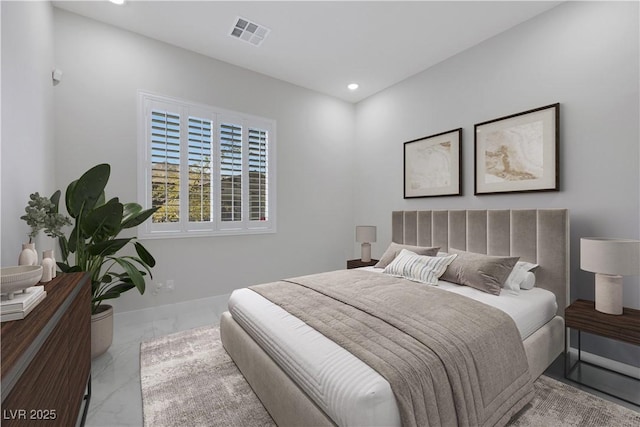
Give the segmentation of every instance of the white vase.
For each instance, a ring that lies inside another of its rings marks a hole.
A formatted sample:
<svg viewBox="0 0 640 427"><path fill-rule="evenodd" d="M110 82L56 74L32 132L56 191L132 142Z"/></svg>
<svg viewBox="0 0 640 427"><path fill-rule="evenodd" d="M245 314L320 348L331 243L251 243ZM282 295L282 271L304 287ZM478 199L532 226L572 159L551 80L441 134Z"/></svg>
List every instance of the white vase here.
<svg viewBox="0 0 640 427"><path fill-rule="evenodd" d="M35 249L35 243L23 243L22 246L22 250L19 255L18 265L38 265L38 258L37 253Z"/></svg>
<svg viewBox="0 0 640 427"><path fill-rule="evenodd" d="M53 255L53 250L43 250L43 256L42 263L43 271L42 275L41 282L48 282L52 280L52 279L56 277L56 264L55 259Z"/></svg>
<svg viewBox="0 0 640 427"><path fill-rule="evenodd" d="M57 274L57 261L54 254L54 250L52 249L43 252L43 257L52 259L53 263L53 267L52 278L55 278Z"/></svg>

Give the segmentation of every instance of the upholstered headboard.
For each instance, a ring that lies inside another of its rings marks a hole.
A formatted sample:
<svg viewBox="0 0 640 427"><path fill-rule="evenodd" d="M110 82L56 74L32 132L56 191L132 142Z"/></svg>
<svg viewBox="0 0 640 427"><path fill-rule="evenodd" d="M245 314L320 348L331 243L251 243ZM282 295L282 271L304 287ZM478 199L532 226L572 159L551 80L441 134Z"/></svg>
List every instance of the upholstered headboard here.
<svg viewBox="0 0 640 427"><path fill-rule="evenodd" d="M567 209L529 209L525 210L443 210L421 211L393 211L392 216L392 241L397 243L424 246L439 246L442 252L452 248L491 255L502 255L519 256L521 260L541 265L536 271L536 287L547 289L556 295L558 306L557 314L563 317L569 298L569 217Z"/></svg>

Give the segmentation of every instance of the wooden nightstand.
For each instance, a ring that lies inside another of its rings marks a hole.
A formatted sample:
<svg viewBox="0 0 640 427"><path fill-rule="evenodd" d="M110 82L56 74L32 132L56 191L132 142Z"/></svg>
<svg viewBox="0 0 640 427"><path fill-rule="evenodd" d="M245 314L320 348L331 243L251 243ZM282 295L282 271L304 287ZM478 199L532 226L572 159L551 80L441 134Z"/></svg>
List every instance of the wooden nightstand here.
<svg viewBox="0 0 640 427"><path fill-rule="evenodd" d="M584 332L640 346L640 310L624 308L622 315L613 315L602 313L596 310L594 301L578 300L565 309L565 327L578 330L578 359L572 367L568 344L568 333L565 339L565 377L594 389L640 406L640 395L636 393L621 394L610 387L610 381L603 382L601 378L598 382L609 386L607 390L600 385L596 386L585 381L589 375L587 371L592 370L602 377L607 375L620 377L618 381L631 383L630 390L639 390L640 381L634 378L582 360L581 353L581 333Z"/></svg>
<svg viewBox="0 0 640 427"><path fill-rule="evenodd" d="M379 260L373 259L372 258L370 262L365 262L360 259L352 259L347 261L347 269L350 269L364 267L373 266L378 263Z"/></svg>

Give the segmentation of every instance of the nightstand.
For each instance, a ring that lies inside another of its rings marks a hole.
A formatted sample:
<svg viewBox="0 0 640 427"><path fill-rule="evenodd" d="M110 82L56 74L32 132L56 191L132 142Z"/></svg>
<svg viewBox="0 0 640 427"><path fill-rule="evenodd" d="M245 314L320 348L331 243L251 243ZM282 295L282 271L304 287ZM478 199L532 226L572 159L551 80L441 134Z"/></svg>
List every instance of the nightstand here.
<svg viewBox="0 0 640 427"><path fill-rule="evenodd" d="M640 310L624 308L622 315L613 315L602 313L596 310L594 301L578 300L565 309L565 328L576 329L578 333L578 360L571 366L571 357L568 351L568 333L565 338L565 377L594 389L640 406L640 380L582 360L581 349L581 333L584 332L640 346ZM597 378L597 386L588 380ZM614 388L614 383L618 383L622 387Z"/></svg>
<svg viewBox="0 0 640 427"><path fill-rule="evenodd" d="M352 259L347 261L347 269L350 269L364 267L373 266L378 263L379 260L373 259L372 258L370 262L365 262L360 259Z"/></svg>

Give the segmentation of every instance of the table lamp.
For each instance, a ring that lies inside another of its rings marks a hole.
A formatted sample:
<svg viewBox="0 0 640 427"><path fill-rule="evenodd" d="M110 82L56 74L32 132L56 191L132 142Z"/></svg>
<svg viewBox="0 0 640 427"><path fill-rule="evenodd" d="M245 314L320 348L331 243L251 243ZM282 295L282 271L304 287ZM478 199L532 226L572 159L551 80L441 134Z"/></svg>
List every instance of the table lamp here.
<svg viewBox="0 0 640 427"><path fill-rule="evenodd" d="M580 269L596 273L595 282L595 310L608 314L619 315L623 313L623 275L640 275L640 241L627 239L616 239L588 237L580 239Z"/></svg>
<svg viewBox="0 0 640 427"><path fill-rule="evenodd" d="M356 241L361 243L361 260L364 262L371 262L371 242L376 242L376 226L356 226Z"/></svg>

